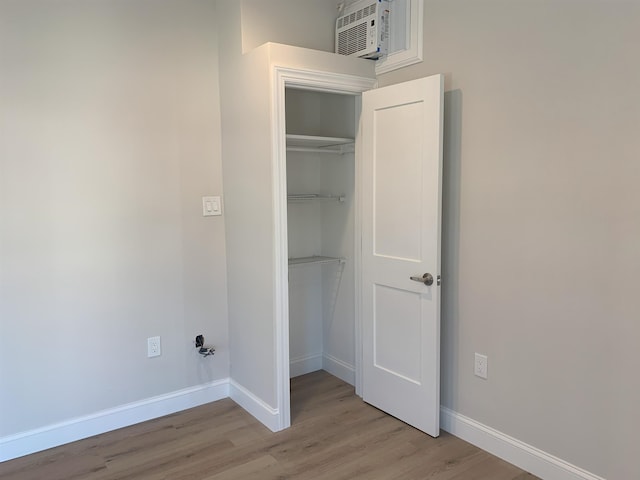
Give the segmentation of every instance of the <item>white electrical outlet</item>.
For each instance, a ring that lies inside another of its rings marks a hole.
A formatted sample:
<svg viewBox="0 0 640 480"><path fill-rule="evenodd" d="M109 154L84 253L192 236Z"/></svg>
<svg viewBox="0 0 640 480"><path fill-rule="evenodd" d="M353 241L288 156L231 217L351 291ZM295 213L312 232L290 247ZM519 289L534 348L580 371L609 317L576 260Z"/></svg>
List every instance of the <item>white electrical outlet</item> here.
<svg viewBox="0 0 640 480"><path fill-rule="evenodd" d="M161 355L161 340L159 335L154 337L149 337L147 340L148 345L148 350L147 354L149 358L159 356Z"/></svg>
<svg viewBox="0 0 640 480"><path fill-rule="evenodd" d="M475 357L474 374L480 378L487 379L488 369L488 357L479 353L475 353Z"/></svg>

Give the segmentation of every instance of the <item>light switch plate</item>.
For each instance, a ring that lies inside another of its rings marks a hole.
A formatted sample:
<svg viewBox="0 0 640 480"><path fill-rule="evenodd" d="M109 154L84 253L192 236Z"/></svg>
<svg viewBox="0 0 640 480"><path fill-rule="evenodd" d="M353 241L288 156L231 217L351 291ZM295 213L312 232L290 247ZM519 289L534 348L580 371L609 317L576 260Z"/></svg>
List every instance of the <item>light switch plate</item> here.
<svg viewBox="0 0 640 480"><path fill-rule="evenodd" d="M221 196L203 196L202 199L203 216L218 216L222 214L221 200Z"/></svg>

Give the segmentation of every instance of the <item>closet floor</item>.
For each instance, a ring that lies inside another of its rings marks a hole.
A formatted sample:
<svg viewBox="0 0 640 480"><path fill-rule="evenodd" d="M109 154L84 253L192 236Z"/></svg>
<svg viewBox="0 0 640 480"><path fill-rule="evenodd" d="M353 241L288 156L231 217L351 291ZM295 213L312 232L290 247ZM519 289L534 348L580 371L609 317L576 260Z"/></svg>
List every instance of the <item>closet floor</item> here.
<svg viewBox="0 0 640 480"><path fill-rule="evenodd" d="M362 402L351 386L323 371L291 379L292 428L273 434L232 401L226 399L165 417L104 434L0 464L0 476L3 480L60 479L136 479L242 480L259 479L365 479L369 480L410 479L450 480L454 479L529 480L537 478L445 432L435 439Z"/></svg>

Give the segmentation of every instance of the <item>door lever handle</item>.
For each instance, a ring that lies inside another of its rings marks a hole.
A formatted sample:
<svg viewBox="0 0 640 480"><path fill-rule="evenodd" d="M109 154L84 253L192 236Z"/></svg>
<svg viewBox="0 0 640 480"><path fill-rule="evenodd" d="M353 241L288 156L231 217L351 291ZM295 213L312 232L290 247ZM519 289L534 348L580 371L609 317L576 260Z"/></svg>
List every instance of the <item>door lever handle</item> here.
<svg viewBox="0 0 640 480"><path fill-rule="evenodd" d="M432 285L434 280L433 276L429 273L426 273L421 276L411 276L410 278L411 280L423 283L428 286Z"/></svg>

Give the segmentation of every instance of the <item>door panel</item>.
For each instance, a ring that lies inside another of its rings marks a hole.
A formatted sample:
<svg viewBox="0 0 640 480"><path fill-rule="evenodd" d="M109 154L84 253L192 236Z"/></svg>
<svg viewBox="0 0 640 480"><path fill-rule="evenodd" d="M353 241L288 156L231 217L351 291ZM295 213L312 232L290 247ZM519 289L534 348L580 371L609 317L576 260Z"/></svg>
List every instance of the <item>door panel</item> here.
<svg viewBox="0 0 640 480"><path fill-rule="evenodd" d="M419 384L421 380L420 369L421 350L420 345L421 331L421 302L418 294L381 285L374 285L374 312L373 325L374 345L373 362L375 367L404 378L409 381ZM403 345L402 350L398 351L394 345Z"/></svg>
<svg viewBox="0 0 640 480"><path fill-rule="evenodd" d="M419 150L413 147L421 143L421 103L411 103L373 111L373 150L377 153L373 160L374 190L373 194L374 204L373 218L374 224L374 248L376 255L401 258L420 261L422 255L420 234L412 235L407 233L414 230L414 226L420 224L422 206L414 200L416 194L420 195L422 186L422 161ZM398 204L404 207L399 211L395 208ZM398 129L399 124L406 125L406 128ZM394 136L385 134L385 132L394 132Z"/></svg>
<svg viewBox="0 0 640 480"><path fill-rule="evenodd" d="M438 75L363 93L362 126L362 252L363 400L434 436L439 435L440 303L440 259L443 78ZM435 280L431 286L411 280L410 276L421 276L428 271Z"/></svg>

